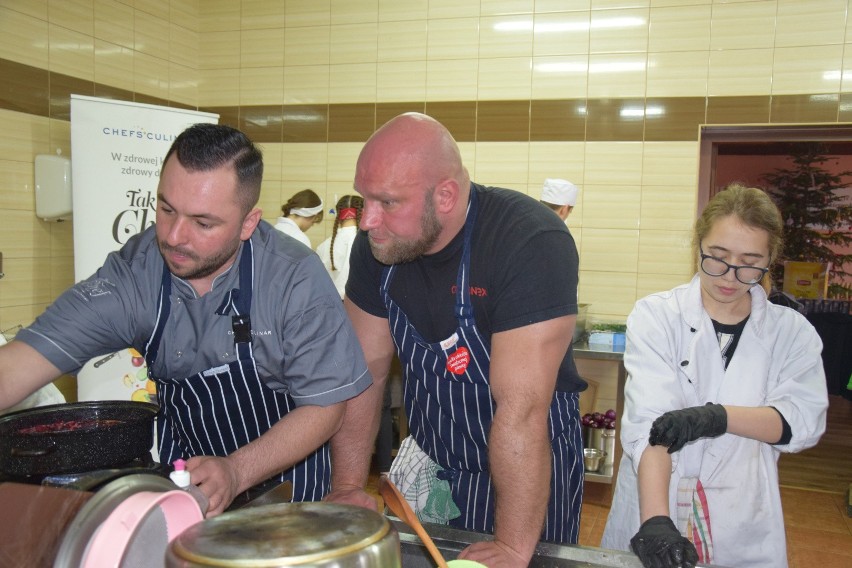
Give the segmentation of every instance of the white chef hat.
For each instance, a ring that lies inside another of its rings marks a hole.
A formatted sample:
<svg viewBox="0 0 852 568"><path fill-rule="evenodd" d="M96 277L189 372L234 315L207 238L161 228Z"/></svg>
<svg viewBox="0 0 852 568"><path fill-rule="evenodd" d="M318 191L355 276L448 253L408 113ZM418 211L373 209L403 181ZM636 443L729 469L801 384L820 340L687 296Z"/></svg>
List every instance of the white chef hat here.
<svg viewBox="0 0 852 568"><path fill-rule="evenodd" d="M566 205L575 206L578 190L577 186L570 182L562 179L549 178L546 179L542 190L541 201L551 204L562 206Z"/></svg>

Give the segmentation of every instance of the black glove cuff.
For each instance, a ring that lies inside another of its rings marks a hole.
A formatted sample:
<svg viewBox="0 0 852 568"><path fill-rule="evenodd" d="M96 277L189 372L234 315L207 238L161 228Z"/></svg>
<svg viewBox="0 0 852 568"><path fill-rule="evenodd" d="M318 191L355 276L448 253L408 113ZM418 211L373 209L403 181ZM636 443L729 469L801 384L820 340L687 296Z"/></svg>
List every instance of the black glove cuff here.
<svg viewBox="0 0 852 568"><path fill-rule="evenodd" d="M655 516L648 519L641 525L640 530L644 528L655 527L666 527L671 529L676 532L680 533L674 524L674 523L670 517L665 515L658 515L660 516Z"/></svg>
<svg viewBox="0 0 852 568"><path fill-rule="evenodd" d="M723 405L714 403L708 403L704 406L713 413L713 425L718 428L719 435L723 434L727 432L727 412Z"/></svg>

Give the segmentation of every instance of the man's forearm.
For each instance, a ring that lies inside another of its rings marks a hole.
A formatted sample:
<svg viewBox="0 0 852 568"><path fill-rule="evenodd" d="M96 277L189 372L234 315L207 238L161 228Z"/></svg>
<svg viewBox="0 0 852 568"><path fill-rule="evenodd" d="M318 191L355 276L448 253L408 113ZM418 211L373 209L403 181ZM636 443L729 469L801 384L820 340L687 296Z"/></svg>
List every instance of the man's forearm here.
<svg viewBox="0 0 852 568"><path fill-rule="evenodd" d="M298 407L291 411L259 438L233 452L227 459L233 463L239 479L239 491L244 491L277 473L291 467L305 458L328 440L340 428L346 403L339 403L328 407L310 406Z"/></svg>
<svg viewBox="0 0 852 568"><path fill-rule="evenodd" d="M0 411L17 404L34 392L56 378L61 374L59 370L43 356L30 346L20 341L13 341L7 345L0 347Z"/></svg>
<svg viewBox="0 0 852 568"><path fill-rule="evenodd" d="M356 397L348 400L342 426L331 441L332 466L332 493L350 489L364 489L369 473L370 461L379 427L380 415L384 392L394 352L394 346L386 319L371 315L357 307L349 298L345 298L344 305L363 351L369 372L373 380L373 384Z"/></svg>
<svg viewBox="0 0 852 568"><path fill-rule="evenodd" d="M504 543L520 554L531 558L536 545L540 540L550 496L551 464L552 458L546 416L541 420L530 419L524 420L505 419L498 409L493 422L489 439L489 466L495 490L495 539Z"/></svg>
<svg viewBox="0 0 852 568"><path fill-rule="evenodd" d="M331 439L332 471L332 490L357 487L361 488L365 487L369 473L370 461L378 431L380 414L383 396L384 383L375 382L357 397L346 402L346 409L341 427Z"/></svg>

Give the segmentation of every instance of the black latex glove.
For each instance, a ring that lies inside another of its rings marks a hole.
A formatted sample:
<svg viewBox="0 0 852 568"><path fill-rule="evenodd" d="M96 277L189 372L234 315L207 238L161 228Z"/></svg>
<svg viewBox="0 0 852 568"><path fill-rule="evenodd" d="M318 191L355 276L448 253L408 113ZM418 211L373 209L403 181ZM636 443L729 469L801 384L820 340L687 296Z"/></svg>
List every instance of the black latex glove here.
<svg viewBox="0 0 852 568"><path fill-rule="evenodd" d="M630 541L631 548L640 560L645 568L694 568L698 560L698 554L693 544L686 538L681 535L670 518L666 516L655 516L644 522L637 533Z"/></svg>
<svg viewBox="0 0 852 568"><path fill-rule="evenodd" d="M717 437L725 433L727 429L727 412L721 404L708 403L704 406L688 408L667 412L656 419L652 425L649 437L649 443L653 446L658 445L667 446L669 454L679 451L685 444L703 437Z"/></svg>

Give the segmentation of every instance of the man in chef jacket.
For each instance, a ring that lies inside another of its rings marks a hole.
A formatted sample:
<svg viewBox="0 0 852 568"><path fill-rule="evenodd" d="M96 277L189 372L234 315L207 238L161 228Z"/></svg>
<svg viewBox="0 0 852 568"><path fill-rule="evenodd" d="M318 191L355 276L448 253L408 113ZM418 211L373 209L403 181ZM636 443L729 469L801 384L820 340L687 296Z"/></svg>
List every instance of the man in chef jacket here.
<svg viewBox="0 0 852 568"><path fill-rule="evenodd" d="M563 179L553 178L549 178L545 180L542 190L540 201L552 209L564 222L574 209L579 190L575 184Z"/></svg>
<svg viewBox="0 0 852 568"><path fill-rule="evenodd" d="M10 407L63 373L75 373L89 359L130 347L144 354L151 379L156 382L160 409L157 420L160 463L166 464L185 458L193 481L209 499L209 514L221 513L239 493L267 480L292 481L295 501L320 500L328 490L331 471L327 441L341 423L346 400L365 390L371 382L363 355L336 290L317 256L261 219L262 211L257 208L263 170L262 154L242 132L224 125L196 124L179 135L164 158L158 189L156 225L131 238L120 250L112 253L93 276L74 285L8 345L0 347L0 409Z"/></svg>
<svg viewBox="0 0 852 568"><path fill-rule="evenodd" d="M422 519L495 535L464 550L460 556L494 568L527 566L538 542L577 543L584 471L577 394L587 386L577 372L570 347L577 310L577 250L567 226L534 199L520 192L472 183L454 139L443 125L425 114L407 113L394 118L372 135L357 161L354 189L365 198L359 233L352 247L345 303L377 384L349 402L344 424L332 440L334 471L332 500L376 507L364 490L385 382L395 351L403 365L406 410L411 436L403 442L388 474Z"/></svg>

